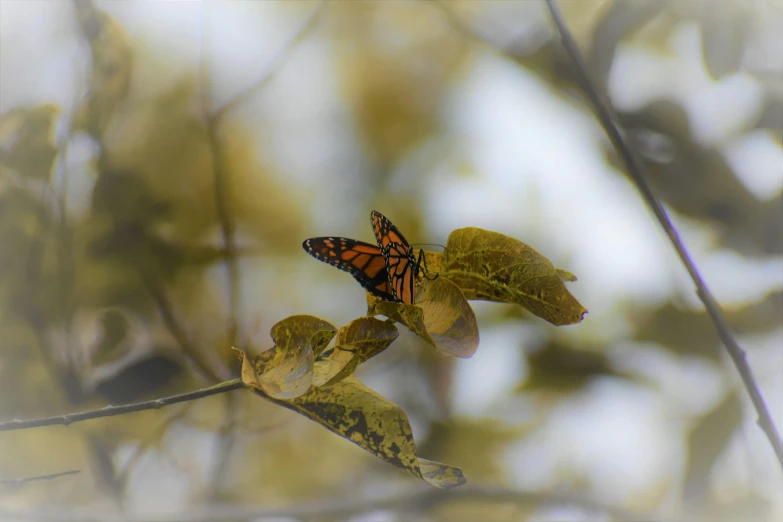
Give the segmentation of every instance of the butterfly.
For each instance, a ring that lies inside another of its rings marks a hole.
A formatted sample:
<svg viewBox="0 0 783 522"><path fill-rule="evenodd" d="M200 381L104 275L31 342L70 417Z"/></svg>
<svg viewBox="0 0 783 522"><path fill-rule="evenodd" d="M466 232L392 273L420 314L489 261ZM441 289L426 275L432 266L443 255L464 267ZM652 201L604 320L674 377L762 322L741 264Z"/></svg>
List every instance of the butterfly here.
<svg viewBox="0 0 783 522"><path fill-rule="evenodd" d="M303 243L303 247L306 252L317 259L348 272L368 291L372 294L386 300L414 304L414 287L421 257L417 261L410 246L398 230L385 216L374 210L371 214L371 219L378 246L356 240L339 237L319 237L307 239Z"/></svg>

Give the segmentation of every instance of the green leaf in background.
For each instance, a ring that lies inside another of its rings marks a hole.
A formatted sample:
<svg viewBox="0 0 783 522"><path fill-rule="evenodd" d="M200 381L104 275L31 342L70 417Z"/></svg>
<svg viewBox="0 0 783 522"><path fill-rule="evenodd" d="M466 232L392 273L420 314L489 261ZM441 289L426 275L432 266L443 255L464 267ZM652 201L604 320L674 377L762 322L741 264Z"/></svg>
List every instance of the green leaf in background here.
<svg viewBox="0 0 783 522"><path fill-rule="evenodd" d="M634 335L635 340L656 342L668 350L684 355L696 355L717 361L722 352L718 349L720 341L712 321L704 310L684 308L672 300L654 309L631 310L630 316L636 328ZM779 329L783 315L783 292L776 289L757 301L740 306L724 306L724 314L735 333L756 335L769 333Z"/></svg>
<svg viewBox="0 0 783 522"><path fill-rule="evenodd" d="M528 358L529 375L520 388L526 390L540 390L545 389L568 393L579 390L591 380L600 377L629 377L612 368L611 361L605 354L582 350L555 342L551 342L540 350L532 354Z"/></svg>
<svg viewBox="0 0 783 522"><path fill-rule="evenodd" d="M19 176L45 181L49 180L51 170L57 151L53 142L53 127L60 110L55 104L45 104L31 108L16 108L0 116L0 172L6 168L10 170Z"/></svg>
<svg viewBox="0 0 783 522"><path fill-rule="evenodd" d="M78 22L83 36L89 42L93 65L88 94L76 113L74 122L75 128L85 130L95 135L101 135L107 127L115 108L126 98L130 88L133 69L133 58L125 31L116 20L95 7L91 1L74 2Z"/></svg>
<svg viewBox="0 0 783 522"><path fill-rule="evenodd" d="M563 282L563 278L570 279L574 275L556 269L549 260L522 242L495 232L471 227L455 230L450 234L440 265L440 275L456 283L468 299L516 303L538 316L557 326L581 322L587 310L569 293Z"/></svg>
<svg viewBox="0 0 783 522"><path fill-rule="evenodd" d="M708 496L709 492L711 471L716 461L726 450L742 420L742 410L740 400L736 392L731 392L710 412L701 418L689 435L687 445L688 453L684 477L684 490L685 502L695 509L699 509L710 500Z"/></svg>

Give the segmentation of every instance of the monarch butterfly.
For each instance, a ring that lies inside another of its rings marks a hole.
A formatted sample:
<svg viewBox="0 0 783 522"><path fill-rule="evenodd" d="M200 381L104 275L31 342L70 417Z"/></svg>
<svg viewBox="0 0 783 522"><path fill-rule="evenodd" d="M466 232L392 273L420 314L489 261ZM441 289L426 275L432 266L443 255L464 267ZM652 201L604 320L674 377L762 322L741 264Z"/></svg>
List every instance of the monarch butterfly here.
<svg viewBox="0 0 783 522"><path fill-rule="evenodd" d="M374 210L370 215L378 246L347 238L323 237L310 238L303 242L303 247L306 252L317 259L348 272L367 290L372 294L386 300L414 304L414 290L415 278L418 273L421 254L418 262L414 257L412 249L397 228L385 216Z"/></svg>

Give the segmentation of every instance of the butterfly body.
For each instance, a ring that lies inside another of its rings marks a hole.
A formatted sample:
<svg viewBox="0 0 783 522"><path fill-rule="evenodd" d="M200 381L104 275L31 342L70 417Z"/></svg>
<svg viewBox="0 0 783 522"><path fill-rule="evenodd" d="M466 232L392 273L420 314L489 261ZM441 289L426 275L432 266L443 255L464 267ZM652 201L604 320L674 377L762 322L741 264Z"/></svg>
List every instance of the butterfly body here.
<svg viewBox="0 0 783 522"><path fill-rule="evenodd" d="M415 280L419 267L410 245L398 230L385 216L374 210L371 214L371 220L378 246L347 238L337 237L322 237L306 239L303 243L303 248L313 257L350 273L369 292L386 300L414 304L415 296Z"/></svg>

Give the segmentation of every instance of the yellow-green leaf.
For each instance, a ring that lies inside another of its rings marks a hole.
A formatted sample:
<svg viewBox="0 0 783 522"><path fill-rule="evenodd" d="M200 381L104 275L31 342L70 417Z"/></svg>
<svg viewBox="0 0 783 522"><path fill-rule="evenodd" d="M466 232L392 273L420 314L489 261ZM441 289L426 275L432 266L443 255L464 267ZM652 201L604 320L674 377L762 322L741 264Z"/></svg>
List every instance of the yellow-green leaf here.
<svg viewBox="0 0 783 522"><path fill-rule="evenodd" d="M371 313L378 313L404 325L423 339L434 346L438 351L447 355L468 358L474 354L478 346L479 338L477 322L473 311L461 290L453 282L441 277L431 280L424 279L416 286L416 305L385 301L375 303L371 308Z"/></svg>
<svg viewBox="0 0 783 522"><path fill-rule="evenodd" d="M250 360L239 350L243 361L242 370L242 380L248 385L261 390L269 396L278 399L290 399L306 393L313 381L313 375L316 352L320 353L335 335L336 330L333 325L316 317L307 315L297 315L286 318L273 326L271 333L275 346Z"/></svg>
<svg viewBox="0 0 783 522"><path fill-rule="evenodd" d="M574 275L556 269L549 260L522 242L495 232L470 227L455 230L450 234L440 267L440 275L449 279L458 285L468 299L516 303L556 326L579 323L587 311L567 290L561 277L570 278Z"/></svg>
<svg viewBox="0 0 783 522"><path fill-rule="evenodd" d="M577 277L572 273L568 271L562 269L556 268L555 270L557 274L563 281L570 282L575 282L577 281Z"/></svg>
<svg viewBox="0 0 783 522"><path fill-rule="evenodd" d="M445 278L439 277L433 280L423 280L419 287L417 297L417 306L422 309L424 325L437 350L446 354L463 358L469 358L475 353L479 343L479 334L477 322L473 311L463 293L457 285Z"/></svg>
<svg viewBox="0 0 783 522"><path fill-rule="evenodd" d="M407 416L398 406L365 386L355 377L351 376L339 382L324 387L313 387L305 394L294 399L274 402L303 415L359 446L379 458L420 478L437 487L448 489L464 484L465 480L461 470L443 464L419 459L416 455L416 446Z"/></svg>
<svg viewBox="0 0 783 522"><path fill-rule="evenodd" d="M315 362L313 385L320 386L333 384L351 375L356 369L358 365L377 355L386 349L400 335L397 329L390 321L382 321L372 317L361 317L340 328L337 333L335 345L329 356Z"/></svg>

